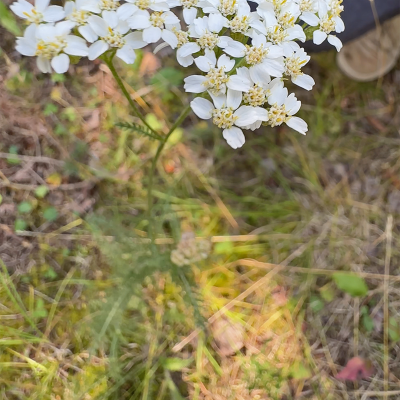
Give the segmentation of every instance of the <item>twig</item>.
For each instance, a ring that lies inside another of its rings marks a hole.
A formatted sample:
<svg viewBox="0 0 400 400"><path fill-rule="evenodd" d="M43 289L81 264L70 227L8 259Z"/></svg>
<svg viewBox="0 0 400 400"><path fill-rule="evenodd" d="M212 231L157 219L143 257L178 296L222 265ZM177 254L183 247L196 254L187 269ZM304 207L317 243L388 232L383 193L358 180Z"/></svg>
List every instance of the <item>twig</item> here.
<svg viewBox="0 0 400 400"><path fill-rule="evenodd" d="M392 234L393 216L389 215L387 220L386 231L386 251L385 260L384 283L384 348L384 357L383 361L384 373L384 391L387 392L388 391L389 377L389 324L389 297L389 282L390 264L391 256ZM388 396L385 394L383 399L387 400Z"/></svg>
<svg viewBox="0 0 400 400"><path fill-rule="evenodd" d="M62 184L57 186L53 185L47 185L47 189L51 191L52 190L74 190L86 188L88 186L93 185L100 180L97 178L94 178L80 182L67 184ZM8 181L0 181L0 187L7 187L16 190L20 190L33 191L37 189L40 185L21 184Z"/></svg>
<svg viewBox="0 0 400 400"><path fill-rule="evenodd" d="M0 152L0 159L17 159L21 161L25 161L37 163L43 163L61 166L65 166L65 162L63 161L47 157L41 156L35 157L37 156L32 156L22 155L7 153Z"/></svg>

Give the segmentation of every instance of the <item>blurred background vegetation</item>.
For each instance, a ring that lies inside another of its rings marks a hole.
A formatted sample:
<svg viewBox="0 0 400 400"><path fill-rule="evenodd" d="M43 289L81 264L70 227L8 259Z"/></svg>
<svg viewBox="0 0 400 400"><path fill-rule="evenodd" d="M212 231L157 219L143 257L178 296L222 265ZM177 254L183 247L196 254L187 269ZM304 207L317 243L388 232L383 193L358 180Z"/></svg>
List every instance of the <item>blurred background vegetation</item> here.
<svg viewBox="0 0 400 400"><path fill-rule="evenodd" d="M400 68L378 82L360 84L348 80L336 69L334 52L316 55L308 67L317 84L311 93L292 87L303 103L301 115L310 125L306 138L284 127L247 133L244 148L234 151L225 143L219 130L191 115L171 138L158 164L154 188L155 205L153 210L155 243L149 243L146 190L151 162L158 142L118 126L119 122L135 122L106 65L81 61L65 75L40 75L31 59L21 57L14 49L15 36L21 31L4 0L0 7L0 399L19 400L160 399L255 400L400 398L400 313L399 245L400 179L399 174ZM133 66L117 65L134 100L146 115L148 124L164 133L190 99L182 89L184 76L166 49L158 58L145 48ZM361 357L365 363L353 382L335 378L352 357ZM182 260L184 249L192 251L193 258L178 265L170 260Z"/></svg>

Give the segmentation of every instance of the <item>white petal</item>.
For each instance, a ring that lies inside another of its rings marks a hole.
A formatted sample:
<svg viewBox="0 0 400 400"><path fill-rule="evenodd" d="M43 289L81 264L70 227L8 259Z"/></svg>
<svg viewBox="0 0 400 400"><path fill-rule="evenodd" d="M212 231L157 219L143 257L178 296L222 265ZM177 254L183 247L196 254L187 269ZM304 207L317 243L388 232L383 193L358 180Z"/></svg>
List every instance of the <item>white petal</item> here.
<svg viewBox="0 0 400 400"><path fill-rule="evenodd" d="M97 40L98 36L89 25L81 25L83 26L79 26L78 29L79 32L88 42L92 43Z"/></svg>
<svg viewBox="0 0 400 400"><path fill-rule="evenodd" d="M337 51L339 52L343 46L341 40L335 36L333 35L328 35L328 41L331 45L335 46Z"/></svg>
<svg viewBox="0 0 400 400"><path fill-rule="evenodd" d="M288 115L292 115L296 114L299 110L301 106L301 101L298 101L294 94L292 92L287 98L284 103L285 107L287 111Z"/></svg>
<svg viewBox="0 0 400 400"><path fill-rule="evenodd" d="M61 36L68 35L75 25L75 23L71 21L62 21L55 24L56 36ZM49 40L49 38L46 39Z"/></svg>
<svg viewBox="0 0 400 400"><path fill-rule="evenodd" d="M299 75L292 79L292 82L298 86L303 88L307 90L311 90L315 83L314 79L311 76L304 74L300 75Z"/></svg>
<svg viewBox="0 0 400 400"><path fill-rule="evenodd" d="M193 111L199 118L204 119L210 119L212 116L212 111L214 110L214 106L213 105L210 101L200 97L196 97L190 104Z"/></svg>
<svg viewBox="0 0 400 400"><path fill-rule="evenodd" d="M226 107L227 103L227 96L223 94L214 95L213 93L209 92L210 96L212 99L215 106L215 108L219 109L223 107Z"/></svg>
<svg viewBox="0 0 400 400"><path fill-rule="evenodd" d="M50 4L50 0L36 0L35 3L35 7L39 12L43 12L49 5Z"/></svg>
<svg viewBox="0 0 400 400"><path fill-rule="evenodd" d="M345 27L343 20L339 17L335 17L334 19L336 23L335 30L338 33L340 33L344 31Z"/></svg>
<svg viewBox="0 0 400 400"><path fill-rule="evenodd" d="M56 37L57 35L57 29L51 24L41 24L43 25L39 25L36 31L36 37L41 40L48 41Z"/></svg>
<svg viewBox="0 0 400 400"><path fill-rule="evenodd" d="M281 46L273 45L269 47L268 48L268 52L267 57L273 59L275 59L284 56L284 52Z"/></svg>
<svg viewBox="0 0 400 400"><path fill-rule="evenodd" d="M192 54L196 53L201 50L200 46L196 43L195 42L191 42L183 45L178 51L180 53L180 57L186 57Z"/></svg>
<svg viewBox="0 0 400 400"><path fill-rule="evenodd" d="M308 128L307 124L303 119L296 117L292 117L286 121L286 125L287 125L298 132L304 135L305 135L308 130Z"/></svg>
<svg viewBox="0 0 400 400"><path fill-rule="evenodd" d="M88 49L85 41L81 38L76 36L70 35L69 34L66 38L67 45L64 49L64 52L71 55L78 56L87 56L88 54Z"/></svg>
<svg viewBox="0 0 400 400"><path fill-rule="evenodd" d="M220 57L217 64L218 68L224 67L225 72L227 72L231 71L235 64L235 61L224 54L220 56Z"/></svg>
<svg viewBox="0 0 400 400"><path fill-rule="evenodd" d="M229 40L228 46L224 48L224 52L236 58L243 57L245 53L246 49L246 47L241 43L233 40Z"/></svg>
<svg viewBox="0 0 400 400"><path fill-rule="evenodd" d="M239 106L241 104L242 98L242 93L241 91L237 91L230 89L228 89L227 94L227 106L230 107L234 110L236 110Z"/></svg>
<svg viewBox="0 0 400 400"><path fill-rule="evenodd" d="M96 15L95 15L88 17L88 22L90 26L93 30L98 36L103 37L107 35L108 33L108 27L106 22L100 17Z"/></svg>
<svg viewBox="0 0 400 400"><path fill-rule="evenodd" d="M239 128L234 126L229 129L224 129L223 132L223 137L232 148L235 149L242 147L245 142L245 137L242 130Z"/></svg>
<svg viewBox="0 0 400 400"><path fill-rule="evenodd" d="M322 30L315 30L313 34L313 40L314 44L319 45L327 38L327 34L326 33L321 31Z"/></svg>
<svg viewBox="0 0 400 400"><path fill-rule="evenodd" d="M229 77L227 84L228 88L236 91L247 92L250 88L252 85L250 81L243 77L238 75L233 75Z"/></svg>
<svg viewBox="0 0 400 400"><path fill-rule="evenodd" d="M178 44L178 40L176 35L172 32L166 29L163 29L162 32L161 38L167 43L171 46L172 50L176 48Z"/></svg>
<svg viewBox="0 0 400 400"><path fill-rule="evenodd" d="M210 31L215 33L219 33L222 29L223 27L228 25L228 20L220 14L216 14L211 14L209 15L208 24Z"/></svg>
<svg viewBox="0 0 400 400"><path fill-rule="evenodd" d="M138 9L139 8L135 5L130 3L124 3L126 4L122 4L117 10L117 14L120 20L126 20L132 16Z"/></svg>
<svg viewBox="0 0 400 400"><path fill-rule="evenodd" d="M183 11L183 15L185 23L189 25L192 24L197 15L197 9L196 7L193 7L189 8L184 8Z"/></svg>
<svg viewBox="0 0 400 400"><path fill-rule="evenodd" d="M116 55L117 57L121 59L128 64L132 64L134 63L136 58L136 54L134 50L128 45L126 44L121 48L117 50Z"/></svg>
<svg viewBox="0 0 400 400"><path fill-rule="evenodd" d="M137 10L132 17L130 17L127 21L129 25L132 29L143 29L147 28L151 26L150 19L150 14L145 10Z"/></svg>
<svg viewBox="0 0 400 400"><path fill-rule="evenodd" d="M111 29L113 29L118 25L119 21L119 19L116 11L108 11L106 10L102 12L102 17L107 24Z"/></svg>
<svg viewBox="0 0 400 400"><path fill-rule="evenodd" d="M43 13L43 20L47 22L55 22L59 21L65 17L65 13L63 8L60 6L51 5Z"/></svg>
<svg viewBox="0 0 400 400"><path fill-rule="evenodd" d="M257 121L257 115L254 109L254 107L248 106L242 106L237 110L235 111L234 116L239 118L235 121L235 125L242 127L252 124L256 121Z"/></svg>
<svg viewBox="0 0 400 400"><path fill-rule="evenodd" d="M280 105L284 104L285 101L288 95L288 93L287 88L279 85L278 85L271 89L271 93L268 97L268 102L271 106L272 105L276 104L280 106Z"/></svg>
<svg viewBox="0 0 400 400"><path fill-rule="evenodd" d="M262 66L262 67L266 73L274 77L281 77L283 74L285 69L284 65L283 60L277 59L265 59L262 64L258 64L260 65L254 67Z"/></svg>
<svg viewBox="0 0 400 400"><path fill-rule="evenodd" d="M31 14L33 8L32 4L31 4L24 0L19 0L18 2L14 2L14 3L10 5L10 9L19 17L25 19L27 18L26 14L24 13Z"/></svg>
<svg viewBox="0 0 400 400"><path fill-rule="evenodd" d="M184 88L186 92L195 93L201 93L205 91L207 87L203 84L206 79L204 76L197 75L193 75L185 78L184 81L185 83Z"/></svg>
<svg viewBox="0 0 400 400"><path fill-rule="evenodd" d="M270 82L271 79L270 76L262 64L258 64L260 65L255 65L249 68L249 73L251 78L253 82L263 87Z"/></svg>
<svg viewBox="0 0 400 400"><path fill-rule="evenodd" d="M268 121L269 117L268 116L268 111L265 109L261 107L253 107L258 121Z"/></svg>
<svg viewBox="0 0 400 400"><path fill-rule="evenodd" d="M143 40L142 36L142 32L138 31L136 31L129 34L124 37L125 42L133 49L139 49L144 47L148 44Z"/></svg>
<svg viewBox="0 0 400 400"><path fill-rule="evenodd" d="M319 23L319 18L314 13L310 12L303 12L300 18L302 20L311 26L317 26Z"/></svg>
<svg viewBox="0 0 400 400"><path fill-rule="evenodd" d="M124 21L118 20L118 22L117 26L113 29L123 35L125 35L130 29L129 25L127 21Z"/></svg>
<svg viewBox="0 0 400 400"><path fill-rule="evenodd" d="M177 16L173 13L169 11L170 12L165 12L163 15L165 23L166 24L176 24L180 22Z"/></svg>
<svg viewBox="0 0 400 400"><path fill-rule="evenodd" d="M177 54L177 60L180 65L184 67L188 67L188 66L192 65L194 60L192 55L186 56L187 57L182 57L179 52L180 49L178 49Z"/></svg>
<svg viewBox="0 0 400 400"><path fill-rule="evenodd" d="M109 46L107 43L101 40L99 40L91 45L89 48L88 52L88 56L89 60L93 60L97 58L102 54L108 50Z"/></svg>
<svg viewBox="0 0 400 400"><path fill-rule="evenodd" d="M154 43L160 40L162 32L160 28L152 26L143 30L143 40L148 43Z"/></svg>
<svg viewBox="0 0 400 400"><path fill-rule="evenodd" d="M50 61L41 57L38 57L36 61L37 65L39 69L42 73L50 73L52 72L51 68Z"/></svg>
<svg viewBox="0 0 400 400"><path fill-rule="evenodd" d="M214 64L208 57L204 56L200 56L195 59L195 63L198 68L202 71L208 73L212 67L213 68L215 66L215 62Z"/></svg>
<svg viewBox="0 0 400 400"><path fill-rule="evenodd" d="M16 50L21 54L25 56L34 56L36 52L36 44L34 41L26 39L27 38L21 38L17 40Z"/></svg>
<svg viewBox="0 0 400 400"><path fill-rule="evenodd" d="M56 72L61 74L67 72L70 62L69 57L65 54L60 54L52 59L51 61L51 65L55 71Z"/></svg>

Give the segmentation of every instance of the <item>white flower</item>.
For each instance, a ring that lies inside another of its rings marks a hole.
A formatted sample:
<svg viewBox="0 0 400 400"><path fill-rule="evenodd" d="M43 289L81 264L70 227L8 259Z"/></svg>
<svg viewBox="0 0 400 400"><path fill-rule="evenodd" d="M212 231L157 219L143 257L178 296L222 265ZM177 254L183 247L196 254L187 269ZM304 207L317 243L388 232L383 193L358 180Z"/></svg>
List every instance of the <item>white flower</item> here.
<svg viewBox="0 0 400 400"><path fill-rule="evenodd" d="M62 7L53 5L49 6L51 0L35 0L35 6L34 6L25 0L19 0L10 5L10 9L19 17L25 19L32 24L39 24L43 22L55 22L59 21L64 18L65 14Z"/></svg>
<svg viewBox="0 0 400 400"><path fill-rule="evenodd" d="M262 81L262 77L267 75L268 76L281 77L284 71L284 62L283 57L284 53L282 48L267 42L265 35L253 33L252 45L244 45L229 38L228 42L228 46L224 48L224 52L236 58L245 57L246 63L250 65L249 70L253 80L257 82Z"/></svg>
<svg viewBox="0 0 400 400"><path fill-rule="evenodd" d="M339 38L338 38L330 32L335 32L339 33L343 32L344 28L344 24L340 16L335 13L329 13L328 6L319 6L319 16L312 13L303 13L301 19L305 22L311 26L318 26L319 24L319 29L313 32L313 40L314 44L319 45L327 39L330 44L336 47L337 51L340 51L342 47L342 43Z"/></svg>
<svg viewBox="0 0 400 400"><path fill-rule="evenodd" d="M195 19L189 27L189 36L196 39L196 42L189 42L185 44L179 49L178 54L181 59L191 56L201 50L214 50L215 47L225 48L228 43L228 37L218 35L222 28L227 25L228 20L220 15L218 14L212 14L209 16Z"/></svg>
<svg viewBox="0 0 400 400"><path fill-rule="evenodd" d="M179 20L174 13L170 11L164 12L154 12L151 14L146 10L137 10L127 21L131 29L143 29L143 40L148 43L154 43L160 40L161 38L171 46L171 48L176 48L178 44L178 40L175 34L170 30L177 24L179 24Z"/></svg>
<svg viewBox="0 0 400 400"><path fill-rule="evenodd" d="M268 1L264 1L259 4L257 10L258 14L264 19L267 27L279 25L282 29L286 29L294 27L296 22L298 18L301 13L298 4L292 1L287 1L278 7L274 7L274 4Z"/></svg>
<svg viewBox="0 0 400 400"><path fill-rule="evenodd" d="M314 79L310 75L304 74L301 70L302 67L307 64L310 58L305 51L301 48L295 52L293 52L290 56L285 58L285 75L290 76L292 82L297 85L307 90L311 90L315 83Z"/></svg>
<svg viewBox="0 0 400 400"><path fill-rule="evenodd" d="M97 58L102 54L111 48L117 49L115 55L130 65L137 59L134 49L143 48L147 44L142 40L142 36L141 32L132 32L125 36L124 35L129 31L129 27L125 21L120 21L116 13L111 11L103 11L103 18L96 16L91 16L89 19L89 25L100 38L101 39L92 44L89 48L89 59L93 60Z"/></svg>
<svg viewBox="0 0 400 400"><path fill-rule="evenodd" d="M180 6L183 8L183 12L182 12L185 23L188 25L192 24L194 20L197 16L198 4L198 0L171 0L167 2L171 8Z"/></svg>
<svg viewBox="0 0 400 400"><path fill-rule="evenodd" d="M88 18L90 17L91 13L83 8L87 2L84 0L78 0L74 1L66 1L64 8L65 12L66 20L71 21L74 25L78 27L79 33L89 42L94 42L98 37L97 35L88 24Z"/></svg>
<svg viewBox="0 0 400 400"><path fill-rule="evenodd" d="M250 5L246 2L240 2L235 16L228 22L228 25L231 31L231 32L244 34L248 36L252 36L252 32L251 28L255 29L261 33L266 33L266 30L257 13L255 12L251 12Z"/></svg>
<svg viewBox="0 0 400 400"><path fill-rule="evenodd" d="M214 104L208 100L198 97L191 102L192 109L197 116L202 119L212 119L214 124L223 129L223 136L231 147L235 149L240 147L244 144L245 140L243 132L239 127L244 127L252 124L258 120L268 121L268 111L260 107L240 106L242 98L242 93L228 89L227 95L217 96L212 96Z"/></svg>
<svg viewBox="0 0 400 400"><path fill-rule="evenodd" d="M204 13L214 14L218 14L226 17L230 16L235 15L238 9L240 3L246 0L206 0L199 2L199 7L201 7Z"/></svg>
<svg viewBox="0 0 400 400"><path fill-rule="evenodd" d="M247 91L250 87L249 81L246 85L244 80L237 81L235 79L235 75L228 75L227 72L231 71L236 62L224 54L217 60L214 52L210 51L206 51L206 56L201 56L196 59L195 62L198 68L208 74L205 76L199 75L195 75L185 78L185 84L184 88L186 92L197 93L201 93L207 90L212 94L216 96L225 94L231 80L234 79L235 81L234 85L237 88L241 91Z"/></svg>
<svg viewBox="0 0 400 400"><path fill-rule="evenodd" d="M117 11L117 10L120 6L119 0L85 0L81 8L84 10L90 11L90 12L98 14L102 13L104 11Z"/></svg>
<svg viewBox="0 0 400 400"><path fill-rule="evenodd" d="M88 54L86 43L82 38L69 34L73 26L71 22L67 21L63 21L56 24L45 24L36 26L32 24L26 30L23 37L18 38L16 49L22 54L26 56L37 56L37 67L44 73L50 73L52 67L58 73L65 73L68 69L70 61L68 55L79 56L87 56Z"/></svg>
<svg viewBox="0 0 400 400"><path fill-rule="evenodd" d="M283 91L277 92L278 96L271 97L268 101L271 106L268 112L268 124L272 127L279 126L283 123L302 134L306 134L308 128L306 122L300 118L294 116L299 110L301 106L301 102L297 100L297 99L293 93L288 96L288 93L285 87Z"/></svg>
<svg viewBox="0 0 400 400"><path fill-rule="evenodd" d="M126 20L136 13L136 12L140 10L144 11L149 9L153 11L159 11L157 12L166 11L170 11L170 6L167 1L163 0L127 0L127 2L119 7L117 11L118 15L121 20Z"/></svg>

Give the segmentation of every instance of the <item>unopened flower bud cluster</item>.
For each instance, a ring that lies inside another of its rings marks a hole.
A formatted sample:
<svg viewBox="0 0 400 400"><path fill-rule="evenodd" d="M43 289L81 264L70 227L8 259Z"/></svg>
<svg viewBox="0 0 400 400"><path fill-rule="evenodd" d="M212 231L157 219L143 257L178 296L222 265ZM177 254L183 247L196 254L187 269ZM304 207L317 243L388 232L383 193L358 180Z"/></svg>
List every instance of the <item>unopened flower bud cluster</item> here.
<svg viewBox="0 0 400 400"><path fill-rule="evenodd" d="M209 255L211 250L211 243L207 240L196 240L194 235L190 233L182 234L182 238L178 244L176 249L171 252L171 261L175 264L179 266L189 265L206 259Z"/></svg>
<svg viewBox="0 0 400 400"><path fill-rule="evenodd" d="M44 73L55 71L62 74L68 70L71 56L87 57L92 61L107 52L114 52L115 56L130 64L134 62L136 57L135 50L160 41L176 50L177 61L183 68L195 64L202 73L185 77L185 88L187 92L200 95L191 102L192 111L200 118L210 120L223 131L223 136L231 147L238 148L244 144L245 138L242 129L254 130L263 125L278 126L284 123L302 134L307 132L307 123L294 115L299 111L301 104L293 94L289 94L284 82L288 80L307 90L312 90L314 79L301 71L310 58L297 42L305 42L306 36L305 29L313 29L313 40L316 45L326 40L340 51L342 44L335 34L345 30L340 15L343 10L342 0L254 0L257 6L253 12L246 0L125 0L86 0L66 1L64 7L49 4L49 0L35 0L35 6L25 0L19 0L10 6L14 13L26 20L28 26L23 37L18 38L16 48L23 56L37 56L37 66ZM174 11L178 7L182 8L183 22Z"/></svg>

